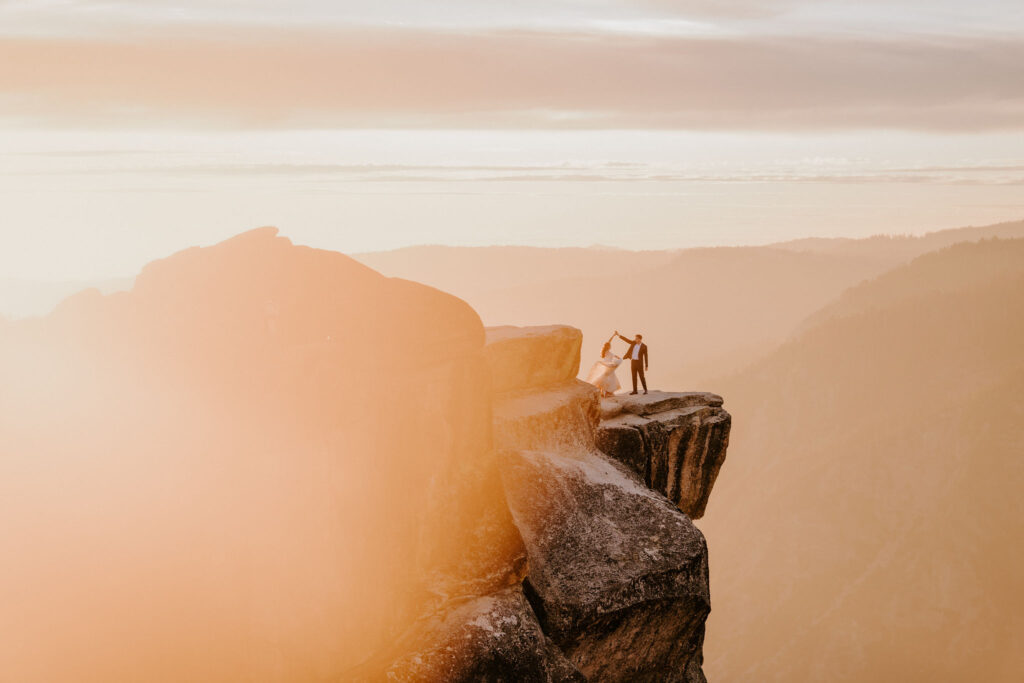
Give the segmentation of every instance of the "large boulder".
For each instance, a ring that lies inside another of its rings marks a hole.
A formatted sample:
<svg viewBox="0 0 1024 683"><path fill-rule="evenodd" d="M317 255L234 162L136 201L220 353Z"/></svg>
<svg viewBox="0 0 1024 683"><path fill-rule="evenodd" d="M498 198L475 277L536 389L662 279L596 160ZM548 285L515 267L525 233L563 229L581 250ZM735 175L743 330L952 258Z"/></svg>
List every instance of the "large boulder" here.
<svg viewBox="0 0 1024 683"><path fill-rule="evenodd" d="M512 513L525 541L530 568L525 587L545 632L590 681L704 681L701 670L704 623L709 611L707 548L703 536L681 512L662 496L650 490L627 468L597 452L509 451L504 456L502 472Z"/></svg>
<svg viewBox="0 0 1024 683"><path fill-rule="evenodd" d="M509 392L496 398L494 405L494 423L495 443L499 449L530 449L547 448L569 450L588 448L594 443L599 422L598 391L591 385L575 379L558 385L532 390Z"/></svg>
<svg viewBox="0 0 1024 683"><path fill-rule="evenodd" d="M483 355L484 330L476 313L461 300L425 286L383 276L340 254L295 245L264 228L207 248L192 248L145 267L131 291L105 296L93 291L70 298L47 318L0 324L0 545L5 559L0 565L0 678L22 681L87 680L331 680L396 638L424 613L443 608L453 596L478 596L502 589L521 576L523 546L506 504L493 450L490 371Z"/></svg>
<svg viewBox="0 0 1024 683"><path fill-rule="evenodd" d="M605 453L628 466L642 478L649 487L662 493L694 520L703 515L713 486L726 456L732 418L722 407L722 398L714 394L700 392L682 393L651 392L647 395L622 395L603 400L601 406L602 421L597 431L597 446Z"/></svg>
<svg viewBox="0 0 1024 683"><path fill-rule="evenodd" d="M487 328L485 354L492 371L493 391L500 392L558 384L575 378L579 370L582 333L578 329L563 325L524 327L504 326Z"/></svg>

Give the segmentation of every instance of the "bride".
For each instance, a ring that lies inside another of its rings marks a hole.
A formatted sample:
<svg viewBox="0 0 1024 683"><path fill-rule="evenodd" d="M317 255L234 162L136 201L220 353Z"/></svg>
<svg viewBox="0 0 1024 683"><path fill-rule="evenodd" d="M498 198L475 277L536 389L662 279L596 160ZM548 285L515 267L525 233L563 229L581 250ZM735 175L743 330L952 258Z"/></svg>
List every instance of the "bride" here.
<svg viewBox="0 0 1024 683"><path fill-rule="evenodd" d="M609 397L621 386L615 373L618 366L622 363L622 359L611 352L611 339L603 345L600 359L595 363L590 371L586 381L600 389L602 397Z"/></svg>

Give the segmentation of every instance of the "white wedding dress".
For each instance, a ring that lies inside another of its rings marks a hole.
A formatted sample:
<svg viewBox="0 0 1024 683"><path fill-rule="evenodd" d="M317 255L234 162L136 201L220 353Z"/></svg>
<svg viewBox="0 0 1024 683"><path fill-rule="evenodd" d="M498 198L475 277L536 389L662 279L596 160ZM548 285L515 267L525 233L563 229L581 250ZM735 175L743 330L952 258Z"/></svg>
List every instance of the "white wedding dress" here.
<svg viewBox="0 0 1024 683"><path fill-rule="evenodd" d="M613 393L621 387L616 375L616 369L622 363L622 359L609 351L608 353L595 363L589 373L586 381L591 384L606 392Z"/></svg>

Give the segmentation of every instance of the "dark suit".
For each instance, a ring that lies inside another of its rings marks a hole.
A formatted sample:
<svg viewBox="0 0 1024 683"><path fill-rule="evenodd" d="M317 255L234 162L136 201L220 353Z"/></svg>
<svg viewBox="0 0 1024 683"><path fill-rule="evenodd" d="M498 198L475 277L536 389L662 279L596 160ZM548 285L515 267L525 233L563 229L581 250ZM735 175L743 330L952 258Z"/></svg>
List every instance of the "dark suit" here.
<svg viewBox="0 0 1024 683"><path fill-rule="evenodd" d="M638 375L645 392L647 391L645 372L648 366L648 352L647 345L641 342L637 360L633 358L633 352L636 345L634 341L620 335L619 338L629 343L629 347L623 357L631 359L631 371L633 392L637 392L637 381Z"/></svg>

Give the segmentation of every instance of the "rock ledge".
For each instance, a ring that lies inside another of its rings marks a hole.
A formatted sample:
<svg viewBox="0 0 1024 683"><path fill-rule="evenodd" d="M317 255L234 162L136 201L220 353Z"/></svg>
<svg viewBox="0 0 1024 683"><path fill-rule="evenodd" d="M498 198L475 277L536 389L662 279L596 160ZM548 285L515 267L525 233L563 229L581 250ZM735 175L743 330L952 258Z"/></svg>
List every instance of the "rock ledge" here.
<svg viewBox="0 0 1024 683"><path fill-rule="evenodd" d="M674 393L653 391L646 395L619 395L601 401L601 422L597 435L597 448L634 470L649 487L662 493L694 520L703 516L713 486L726 455L732 418L722 407L722 396L705 392Z"/></svg>

